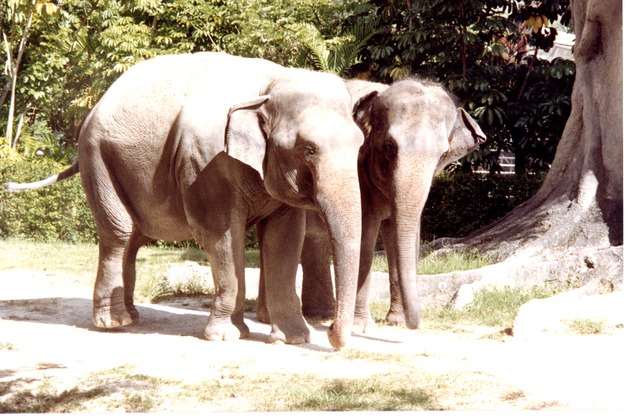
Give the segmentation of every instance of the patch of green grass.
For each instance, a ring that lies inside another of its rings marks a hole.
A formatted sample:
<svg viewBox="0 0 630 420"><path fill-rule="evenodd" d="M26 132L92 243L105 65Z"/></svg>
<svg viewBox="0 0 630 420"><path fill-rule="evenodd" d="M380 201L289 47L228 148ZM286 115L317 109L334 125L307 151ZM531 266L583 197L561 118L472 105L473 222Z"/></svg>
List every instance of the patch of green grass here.
<svg viewBox="0 0 630 420"><path fill-rule="evenodd" d="M184 385L184 396L214 407L221 411L265 411L269 412L302 411L394 411L432 409L436 408L429 384L433 383L433 378L421 373L396 370L386 375L375 375L364 378L331 378L314 374L263 373L240 375L225 375L223 380L207 382L195 385Z"/></svg>
<svg viewBox="0 0 630 420"><path fill-rule="evenodd" d="M510 328L520 307L527 302L533 299L544 299L552 296L559 291L546 286L538 286L531 288L489 288L476 293L472 302L462 309L457 309L450 306L438 309L430 308L423 312L423 321L433 327L441 329L450 328L457 324L466 324L496 327L503 329Z"/></svg>
<svg viewBox="0 0 630 420"><path fill-rule="evenodd" d="M136 294L144 296L144 300L154 303L167 299L175 297L182 297L186 296L191 297L211 296L214 292L214 286L209 284L204 278L193 276L187 278L185 282L170 282L163 276L158 280L152 278L147 281L142 282L140 289Z"/></svg>
<svg viewBox="0 0 630 420"><path fill-rule="evenodd" d="M371 363L385 363L399 365L410 365L415 361L418 355L373 352L357 349L345 348L332 354L329 358L341 358L345 360L359 360Z"/></svg>
<svg viewBox="0 0 630 420"><path fill-rule="evenodd" d="M522 305L533 299L544 299L552 296L561 290L548 286L538 286L531 288L489 288L476 293L472 302L461 310L450 306L437 308L433 307L427 308L422 311L422 323L423 328L443 330L450 330L461 324L468 325L494 327L504 330L510 328L518 311ZM384 323L391 304L387 301L372 300L370 304L370 312L376 323Z"/></svg>
<svg viewBox="0 0 630 420"><path fill-rule="evenodd" d="M232 363L218 368L213 378L199 383L167 379L138 373L133 365L125 365L91 374L70 390L58 392L48 389L35 392L16 392L0 404L0 412L23 413L49 413L90 412L96 407L105 412L185 412L189 410L212 412L232 412L257 411L276 412L299 411L393 411L442 410L452 408L476 398L488 399L488 393L497 387L497 383L488 378L480 377L476 372L438 373L427 371L419 355L380 354L357 350L345 349L322 360L321 373L294 373L283 371L251 372L241 364ZM363 375L354 363L384 364L387 373ZM6 395L12 391L10 383L1 395ZM346 368L358 376L344 374ZM333 372L339 369L338 376Z"/></svg>
<svg viewBox="0 0 630 420"><path fill-rule="evenodd" d="M15 392L8 398L0 402L0 413L70 413L79 410L84 403L93 399L105 395L106 391L98 387L84 391L74 388L57 393L48 389L43 389L35 392L27 391Z"/></svg>
<svg viewBox="0 0 630 420"><path fill-rule="evenodd" d="M374 321L378 323L385 323L386 317L389 311L390 307L390 301L378 300L372 299L369 304L370 309L370 313Z"/></svg>
<svg viewBox="0 0 630 420"><path fill-rule="evenodd" d="M451 252L442 254L432 254L426 257L419 259L417 269L417 275L426 275L439 274L457 271L465 271L480 268L492 264L494 260L481 254L472 252ZM384 272L388 272L388 268L387 257L378 254L373 260L372 271Z"/></svg>
<svg viewBox="0 0 630 420"><path fill-rule="evenodd" d="M606 321L601 319L580 318L576 319L566 320L563 321L568 327L570 331L575 333L584 335L595 334L602 334L606 326Z"/></svg>
<svg viewBox="0 0 630 420"><path fill-rule="evenodd" d="M422 378L405 374L392 374L388 375L377 375L359 379L333 379L326 381L316 380L317 386L307 392L296 393L294 400L287 408L293 411L392 411L430 410L436 408L433 395L422 382Z"/></svg>
<svg viewBox="0 0 630 420"><path fill-rule="evenodd" d="M178 389L181 385L181 381L168 380L160 377L147 375L136 373L133 365L126 364L112 369L96 372L88 377L83 383L89 387L98 384L106 384L105 386L112 394L117 393L119 397L105 400L101 404L107 407L109 411L118 411L122 410L129 413L135 413L152 412L158 409L161 405L166 390L170 390L172 386Z"/></svg>
<svg viewBox="0 0 630 420"><path fill-rule="evenodd" d="M443 254L432 254L424 258L421 258L418 265L418 274L425 275L439 274L457 271L466 271L481 268L495 263L491 258L475 252L452 252Z"/></svg>

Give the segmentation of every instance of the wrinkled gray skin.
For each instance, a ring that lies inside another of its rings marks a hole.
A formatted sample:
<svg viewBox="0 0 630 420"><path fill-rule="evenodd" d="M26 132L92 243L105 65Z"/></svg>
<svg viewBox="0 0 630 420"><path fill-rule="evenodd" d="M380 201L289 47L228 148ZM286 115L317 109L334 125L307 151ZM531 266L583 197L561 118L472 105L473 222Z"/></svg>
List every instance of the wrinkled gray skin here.
<svg viewBox="0 0 630 420"><path fill-rule="evenodd" d="M265 227L264 256L275 263L264 264L273 341L302 344L310 339L295 289L295 279L304 232L305 209L320 212L332 238L339 299L334 323L328 333L333 348L343 347L350 335L355 304L360 242L360 196L355 159L364 137L353 120L351 98L342 80L332 75L282 67L264 60L235 57L219 53L201 53L189 55L163 56L136 65L113 84L85 121L78 141L81 178L99 234L99 261L93 301L93 323L99 327L116 327L138 322L139 316L133 302L136 251L150 239L181 240L193 238L203 246L211 265L217 293L204 334L209 340L230 340L246 337L249 332L243 318L245 298L245 231L256 222Z"/></svg>
<svg viewBox="0 0 630 420"><path fill-rule="evenodd" d="M420 219L434 176L450 163L473 151L485 138L480 128L464 110L457 107L443 88L436 84L409 79L389 86L356 80L346 82L355 103L355 119L365 134L365 141L360 150L358 162L362 199L362 237L360 269L354 325L363 330L373 324L369 309L370 270L379 228L382 232L390 273L391 306L387 319L390 324L405 324L412 329L418 328L420 319L420 305L416 282L416 272ZM334 308L334 298L329 265L330 257L329 239L322 227L322 220L316 212L310 212L307 216L306 236L301 257L303 272L302 306L304 315L314 317L330 317ZM256 312L261 320L268 320L265 307L261 305Z"/></svg>

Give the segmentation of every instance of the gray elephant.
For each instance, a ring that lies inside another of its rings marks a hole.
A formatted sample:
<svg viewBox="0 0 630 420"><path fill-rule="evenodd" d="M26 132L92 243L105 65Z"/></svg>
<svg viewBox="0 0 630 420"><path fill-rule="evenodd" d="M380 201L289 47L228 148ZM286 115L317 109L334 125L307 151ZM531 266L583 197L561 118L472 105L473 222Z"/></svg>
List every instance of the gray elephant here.
<svg viewBox="0 0 630 420"><path fill-rule="evenodd" d="M364 330L373 323L369 310L370 272L378 233L381 229L388 261L390 277L391 306L386 320L393 324L404 324L413 329L419 327L420 307L416 282L416 272L420 219L434 176L450 163L473 151L486 138L479 126L463 109L456 106L451 96L438 84L408 78L388 86L359 80L346 81L353 98L355 119L364 132L365 141L358 154L358 164L362 198L362 237L360 269L354 324ZM304 315L312 317L329 317L334 311L334 300L329 263L330 259L330 239L326 234L324 220L315 212L309 212L305 239L301 258L303 273L302 306ZM264 299L256 311L260 320L269 321Z"/></svg>
<svg viewBox="0 0 630 420"><path fill-rule="evenodd" d="M246 230L255 223L265 226L264 255L275 263L264 264L272 328L270 340L291 343L309 342L310 337L295 289L295 279L304 233L306 208L321 213L332 238L339 305L328 335L332 347L343 347L351 334L359 260L361 203L356 158L364 136L353 120L351 96L341 79L333 75L283 67L265 60L241 58L219 53L198 53L158 57L138 64L119 77L94 108L81 128L78 149L82 182L99 234L99 261L93 297L93 323L99 327L116 327L138 322L139 316L133 302L136 251L151 239L182 240L193 238L206 250L217 290L204 335L211 340L230 340L246 337L249 332L243 318L245 295L244 253ZM10 190L28 189L50 184L80 171L78 163L63 173L40 182L26 185L8 184Z"/></svg>

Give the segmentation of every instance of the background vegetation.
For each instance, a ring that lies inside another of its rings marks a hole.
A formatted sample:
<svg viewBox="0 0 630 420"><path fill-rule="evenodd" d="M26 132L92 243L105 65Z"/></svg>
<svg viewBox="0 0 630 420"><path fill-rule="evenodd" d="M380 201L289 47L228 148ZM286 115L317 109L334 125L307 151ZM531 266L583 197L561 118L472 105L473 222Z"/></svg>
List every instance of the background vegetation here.
<svg viewBox="0 0 630 420"><path fill-rule="evenodd" d="M480 150L454 165L443 178L437 179L425 216L423 238L462 235L497 218L532 193L547 170L570 110L570 95L574 78L574 62L562 59L547 61L539 57L552 46L558 30L570 30L569 0L526 1L502 0L349 0L63 0L0 0L0 30L4 39L0 56L6 71L0 75L0 181L29 181L47 176L75 160L78 131L88 112L117 77L137 62L162 54L216 51L269 59L284 65L330 71L347 78L358 77L387 83L411 75L440 81L461 99L462 105L476 118L489 138ZM21 195L0 195L0 235L76 241L94 241L94 232L76 180L66 181L63 186ZM498 158L503 150L515 153L517 172L523 177L511 180L470 175L473 168L483 168L493 174L502 173Z"/></svg>

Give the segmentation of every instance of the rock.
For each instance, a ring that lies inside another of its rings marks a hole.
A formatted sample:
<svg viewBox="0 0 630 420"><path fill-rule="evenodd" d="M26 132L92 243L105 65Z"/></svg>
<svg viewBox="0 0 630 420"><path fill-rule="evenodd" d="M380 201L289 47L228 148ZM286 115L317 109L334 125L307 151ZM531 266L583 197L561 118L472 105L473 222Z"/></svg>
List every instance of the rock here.
<svg viewBox="0 0 630 420"><path fill-rule="evenodd" d="M617 292L604 294L586 295L578 290L559 294L546 299L535 299L524 304L520 309L515 319L513 330L514 336L518 338L527 338L539 335L543 333L580 333L579 329L571 325L576 322L590 323L590 325L597 326L601 333L609 333L623 326L623 292Z"/></svg>
<svg viewBox="0 0 630 420"><path fill-rule="evenodd" d="M186 261L180 264L172 266L166 273L163 280L168 288L172 290L187 291L199 290L201 288L207 290L211 290L214 286L211 269L209 266L204 266L192 261Z"/></svg>

